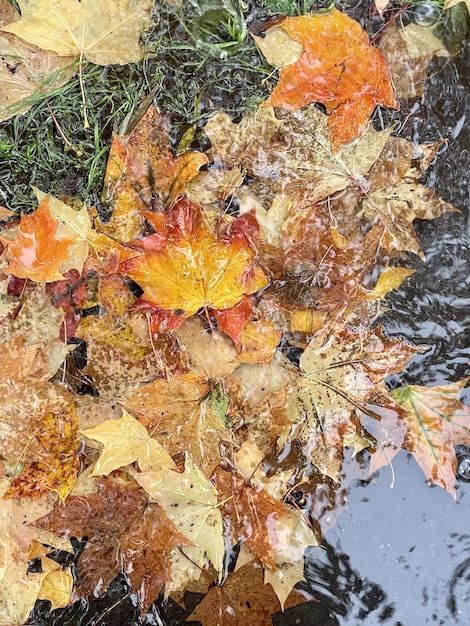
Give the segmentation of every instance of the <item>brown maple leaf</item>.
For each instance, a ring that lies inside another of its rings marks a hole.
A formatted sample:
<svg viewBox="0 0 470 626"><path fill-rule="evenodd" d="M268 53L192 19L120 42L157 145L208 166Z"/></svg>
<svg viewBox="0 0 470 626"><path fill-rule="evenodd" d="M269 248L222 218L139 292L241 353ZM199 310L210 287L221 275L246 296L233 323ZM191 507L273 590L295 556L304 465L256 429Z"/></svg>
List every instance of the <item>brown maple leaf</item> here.
<svg viewBox="0 0 470 626"><path fill-rule="evenodd" d="M181 536L161 509L149 503L143 491L136 484L115 477L111 479L100 478L96 480L98 492L82 496L69 496L64 505L35 522L34 526L53 532L62 537L86 538L87 542L77 564L77 581L74 595L75 599L104 593L109 584L122 569L128 573L133 587L139 594L142 610L146 610L169 579L169 554L176 545L187 545L187 540Z"/></svg>
<svg viewBox="0 0 470 626"><path fill-rule="evenodd" d="M278 599L271 585L264 584L262 568L258 563L248 563L235 572L230 574L223 584L211 588L208 593L187 619L187 621L198 620L205 626L240 626L245 625L272 626L271 615L279 611L281 607ZM286 608L290 608L302 602L301 596L293 593L285 604Z"/></svg>
<svg viewBox="0 0 470 626"><path fill-rule="evenodd" d="M190 371L190 373L174 375L167 380L159 379L136 390L126 399L121 402L127 409L135 414L139 420L167 451L172 456L189 452L197 465L208 475L220 461L220 442L230 440L229 431L214 410L210 402L211 394L211 386L208 380Z"/></svg>

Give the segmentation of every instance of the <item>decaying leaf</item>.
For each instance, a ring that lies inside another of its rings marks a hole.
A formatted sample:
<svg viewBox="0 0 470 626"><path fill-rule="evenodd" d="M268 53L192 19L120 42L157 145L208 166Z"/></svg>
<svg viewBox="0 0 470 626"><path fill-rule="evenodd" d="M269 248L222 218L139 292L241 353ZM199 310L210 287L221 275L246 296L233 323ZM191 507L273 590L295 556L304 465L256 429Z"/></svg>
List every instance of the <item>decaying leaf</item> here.
<svg viewBox="0 0 470 626"><path fill-rule="evenodd" d="M280 608L280 603L272 587L264 584L261 566L256 563L249 563L234 573L229 574L227 579L221 586L214 586L187 619L200 621L205 626L239 626L243 624L255 624L259 626L272 626L271 614L278 612ZM291 602L287 600L286 607L294 606L300 602L299 597L293 597Z"/></svg>
<svg viewBox="0 0 470 626"><path fill-rule="evenodd" d="M80 470L80 461L78 455L80 447L80 441L77 434L77 426L78 422L75 410L73 405L59 415L49 412L36 421L30 436L36 439L42 449L40 462L26 463L18 460L11 482L10 486L4 495L5 498L20 497L40 497L52 491L58 494L62 502L68 496L73 486Z"/></svg>
<svg viewBox="0 0 470 626"><path fill-rule="evenodd" d="M68 81L75 71L70 67L75 57L59 57L53 52L42 50L34 46L29 45L14 35L10 34L2 35L0 37L0 120L5 120L16 114L26 112L32 104L29 97L60 86ZM0 29L15 19L17 14L12 4L9 4L7 0L0 0Z"/></svg>
<svg viewBox="0 0 470 626"><path fill-rule="evenodd" d="M396 402L406 409L405 419L407 430L403 447L412 453L429 481L447 490L455 499L455 476L456 460L454 446L461 444L470 445L470 408L459 401L459 395L468 382L468 378L458 382L439 387L409 386L395 389L391 393Z"/></svg>
<svg viewBox="0 0 470 626"><path fill-rule="evenodd" d="M185 374L173 375L168 380L160 379L139 388L128 398L122 401L124 406L137 416L139 420L161 444L172 457L189 452L197 465L208 475L220 461L220 442L230 440L230 434L225 425L215 412L210 402L211 388L208 380L191 372Z"/></svg>
<svg viewBox="0 0 470 626"><path fill-rule="evenodd" d="M127 242L142 234L143 220L143 211L170 207L185 190L185 186L198 172L200 167L207 163L207 157L199 152L191 151L177 157L171 152L169 138L169 118L152 105L128 136L113 136L105 177L103 202L113 207L113 215L107 224L100 223L100 230L121 242Z"/></svg>

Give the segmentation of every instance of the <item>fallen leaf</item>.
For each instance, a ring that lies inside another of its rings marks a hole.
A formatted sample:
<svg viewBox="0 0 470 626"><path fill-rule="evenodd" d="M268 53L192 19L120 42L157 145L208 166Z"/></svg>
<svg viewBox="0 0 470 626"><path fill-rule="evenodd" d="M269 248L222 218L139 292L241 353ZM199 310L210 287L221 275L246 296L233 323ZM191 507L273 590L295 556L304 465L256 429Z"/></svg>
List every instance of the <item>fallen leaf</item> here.
<svg viewBox="0 0 470 626"><path fill-rule="evenodd" d="M470 407L463 404L458 399L469 378L440 387L408 386L395 389L390 393L395 401L406 410L405 421L408 429L403 447L411 452L424 473L428 481L445 489L455 498L455 477L456 459L454 447L459 444L470 445Z"/></svg>
<svg viewBox="0 0 470 626"><path fill-rule="evenodd" d="M211 588L207 594L187 619L187 621L199 621L205 626L241 626L251 624L258 626L272 626L271 615L280 611L280 603L271 586L264 584L261 566L256 563L249 563L234 573L230 573L222 585L217 585ZM294 606L299 603L299 599L292 597L292 603L288 601L287 606Z"/></svg>
<svg viewBox="0 0 470 626"><path fill-rule="evenodd" d="M392 291L398 289L407 278L415 273L415 270L402 267L395 267L387 266L381 273L370 296L382 299L386 295Z"/></svg>
<svg viewBox="0 0 470 626"><path fill-rule="evenodd" d="M171 150L169 136L170 125L169 116L162 114L156 107L151 106L129 135L113 137L105 175L103 199L103 203L113 208L113 213L109 222L104 224L99 220L99 229L122 243L134 239L143 232L143 211L149 210L169 208L185 190L185 186L198 172L201 166L209 161L202 152L190 151L175 158Z"/></svg>
<svg viewBox="0 0 470 626"><path fill-rule="evenodd" d="M220 461L220 442L230 440L230 434L225 425L216 414L210 403L211 387L208 381L195 373L173 375L168 380L159 379L136 390L126 399L121 402L130 412L134 413L171 456L180 455L188 451L196 463L208 476Z"/></svg>
<svg viewBox="0 0 470 626"><path fill-rule="evenodd" d="M292 113L285 113L282 120L277 119L272 108L267 107L246 116L236 125L226 113L219 112L210 118L204 129L212 144L211 155L214 161L224 167L229 168L235 165L245 168L248 174L259 181L274 193L292 198L301 206L309 206L352 184L357 184L369 171L378 158L392 129L377 132L370 126L365 135L340 149L337 153L333 155L327 123L328 117L312 105Z"/></svg>
<svg viewBox="0 0 470 626"><path fill-rule="evenodd" d="M272 586L281 604L281 608L284 612L285 602L296 584L301 581L305 581L304 572L304 553L306 548L310 546L317 546L318 542L312 530L303 514L298 511L292 511L291 514L295 520L293 529L288 547L276 553L275 558L276 568L272 570L266 568L264 574L264 581Z"/></svg>
<svg viewBox="0 0 470 626"><path fill-rule="evenodd" d="M240 541L246 543L263 564L270 568L275 570L275 554L286 547L289 543L293 522L285 505L273 497L259 484L251 484L250 477L245 477L217 468L211 478L221 500L219 507L224 519L231 545Z"/></svg>
<svg viewBox="0 0 470 626"><path fill-rule="evenodd" d="M5 271L20 278L28 278L36 282L50 282L63 279L62 268L68 259L76 237L66 236L62 238L55 238L58 227L58 221L53 217L50 207L50 201L47 197L32 214L23 214L15 238L9 239L11 231L5 234L0 240L7 250L7 258L9 263Z"/></svg>
<svg viewBox="0 0 470 626"><path fill-rule="evenodd" d="M139 315L136 321L128 310L136 301L119 274L100 277L97 287L97 296L101 309L101 314L82 317L74 335L87 341L87 364L81 372L92 378L93 384L99 392L101 399L115 403L128 394L133 387L149 382L162 374L161 362L156 359L149 340L147 320Z"/></svg>
<svg viewBox="0 0 470 626"><path fill-rule="evenodd" d="M137 461L141 471L159 470L167 468L172 469L177 468L171 458L160 445L157 440L151 437L146 429L134 418L125 411L119 420L108 420L95 427L81 431L81 434L90 439L100 442L103 446L103 450L92 472L92 476L106 475L117 469Z"/></svg>
<svg viewBox="0 0 470 626"><path fill-rule="evenodd" d="M312 14L288 18L280 24L284 31L304 48L304 53L299 60L281 71L278 84L266 103L293 111L315 101L323 103L327 110L333 153L337 152L342 145L364 134L370 117L377 105L381 104L397 109L398 104L394 95L385 60L379 50L370 44L366 33L357 22L334 8L330 13L321 15Z"/></svg>
<svg viewBox="0 0 470 626"><path fill-rule="evenodd" d="M121 569L122 540L143 515L147 502L144 493L135 484L131 485L121 480L98 478L96 482L98 489L97 493L81 496L69 496L64 504L45 516L33 523L36 528L45 529L63 537L76 537L80 539L87 537L87 543L77 563L77 580L74 592L74 599L91 596L95 594L101 595Z"/></svg>
<svg viewBox="0 0 470 626"><path fill-rule="evenodd" d="M276 329L274 324L270 321L258 320L253 320L246 323L240 336L240 347L239 360L244 363L267 363L274 357L277 347L282 337L282 333Z"/></svg>
<svg viewBox="0 0 470 626"><path fill-rule="evenodd" d="M77 433L77 418L75 409L72 405L65 411L57 415L48 411L43 417L35 422L34 427L30 433L30 439L36 439L43 451L40 461L32 463L20 461L16 462L16 470L12 478L10 486L4 494L4 498L27 497L40 497L52 491L56 493L63 502L73 487L80 469L80 461L78 454L81 445Z"/></svg>
<svg viewBox="0 0 470 626"><path fill-rule="evenodd" d="M35 95L42 94L51 89L59 87L67 82L74 75L74 69L70 67L74 61L74 57L67 57L61 58L54 53L29 45L14 35L0 35L0 120L8 119L14 115L25 112L33 105ZM0 29L8 23L12 22L18 15L14 7L5 0L0 0Z"/></svg>
<svg viewBox="0 0 470 626"><path fill-rule="evenodd" d="M185 471L181 473L170 470L163 470L159 472L147 472L135 475L136 480L157 503L164 508L169 518L174 522L179 532L193 544L203 550L221 578L223 566L223 559L225 551L223 533L222 517L218 506L217 493L213 486L194 463L188 454L185 461Z"/></svg>
<svg viewBox="0 0 470 626"><path fill-rule="evenodd" d="M132 244L143 254L122 264L121 271L139 284L145 290L141 300L150 303L157 308L169 311L178 311L183 317L189 317L202 308L225 309L231 308L246 295L252 294L266 285L267 280L260 268L254 265L256 252L237 227L239 223L243 229L243 217L229 225L228 231L220 236L208 225L200 207L183 198L165 214L160 229L154 234Z"/></svg>
<svg viewBox="0 0 470 626"><path fill-rule="evenodd" d="M62 0L59 4L52 0L20 0L21 19L3 28L4 31L12 33L41 48L52 50L61 56L79 56L99 65L116 64L124 64L140 61L143 53L139 41L141 32L148 24L153 4L152 0L87 0L81 3L74 0Z"/></svg>

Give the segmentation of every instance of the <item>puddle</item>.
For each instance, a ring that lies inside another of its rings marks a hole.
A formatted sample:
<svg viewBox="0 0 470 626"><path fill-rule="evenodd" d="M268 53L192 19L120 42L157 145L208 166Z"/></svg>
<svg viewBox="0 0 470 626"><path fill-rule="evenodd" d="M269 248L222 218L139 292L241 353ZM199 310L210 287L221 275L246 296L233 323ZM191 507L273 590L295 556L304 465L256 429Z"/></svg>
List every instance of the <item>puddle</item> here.
<svg viewBox="0 0 470 626"><path fill-rule="evenodd" d="M421 471L408 453L402 451L393 461L393 477L391 467L384 467L368 481L355 481L347 493L347 506L338 515L335 526L326 533L324 547L308 549L305 562L306 588L317 600L273 616L274 626L337 626L377 625L410 626L429 624L467 624L470 608L470 482L458 481L456 502L445 491L427 485ZM454 59L437 59L429 68L431 75L423 99L404 102L400 113L386 114L386 122L403 121L401 136L420 143L448 137L449 141L426 175L426 183L435 188L440 197L461 209L461 213L447 214L440 219L415 223L426 257L425 261L409 256L405 264L417 270L405 287L387 297L388 312L384 316L386 333L430 347L428 351L414 358L401 376L389 379L391 388L402 384L440 385L470 376L470 236L468 170L470 143L467 119L470 114L468 99L470 50L468 46ZM131 626L140 624L174 626L183 625L198 597L187 596L187 613L171 602L165 605L159 602L144 620L139 620L135 599L130 594L125 580L121 578L113 583L104 597L89 604L83 602L51 614L47 613L47 603L39 603L28 624L39 626ZM470 403L468 387L461 399ZM357 10L361 13L364 4L356 3ZM469 472L464 462L462 473Z"/></svg>

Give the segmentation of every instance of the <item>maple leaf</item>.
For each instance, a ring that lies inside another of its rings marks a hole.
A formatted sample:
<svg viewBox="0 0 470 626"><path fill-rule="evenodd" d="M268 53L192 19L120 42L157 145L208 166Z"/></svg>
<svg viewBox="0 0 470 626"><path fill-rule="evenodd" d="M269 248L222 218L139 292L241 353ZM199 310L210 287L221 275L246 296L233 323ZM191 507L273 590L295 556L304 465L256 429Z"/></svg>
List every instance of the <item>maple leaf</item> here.
<svg viewBox="0 0 470 626"><path fill-rule="evenodd" d="M222 516L218 506L217 492L188 454L185 460L185 467L184 474L167 469L157 472L146 472L134 475L137 481L153 499L164 508L169 518L174 522L180 533L198 548L202 549L221 578L225 550L224 546ZM191 556L191 547L187 553Z"/></svg>
<svg viewBox="0 0 470 626"><path fill-rule="evenodd" d="M288 18L280 26L305 49L304 54L297 62L281 70L278 84L265 104L282 107L293 112L314 101L323 103L329 115L328 121L334 153L342 145L363 134L376 105L381 104L394 108L398 108L385 61L380 51L369 43L367 34L356 21L335 9L324 15L306 15Z"/></svg>
<svg viewBox="0 0 470 626"><path fill-rule="evenodd" d="M333 155L327 123L328 117L311 104L300 111L286 114L282 121L277 119L272 108L266 107L246 116L236 125L226 113L217 113L209 119L204 129L212 144L210 154L215 162L226 168L237 166L246 169L247 173L274 192L288 195L301 205L309 206L353 184L368 172L380 155L391 129L379 132L370 127L364 136L340 149L337 153Z"/></svg>
<svg viewBox="0 0 470 626"><path fill-rule="evenodd" d="M198 620L205 626L241 626L245 624L256 624L256 626L272 626L271 615L280 611L280 603L271 585L264 585L262 567L256 563L248 563L234 573L230 573L222 585L213 586L187 619L187 621ZM298 597L292 597L292 601L288 601L286 608L293 606L299 603Z"/></svg>
<svg viewBox="0 0 470 626"><path fill-rule="evenodd" d="M124 64L141 61L142 53L139 41L140 34L149 19L153 4L152 0L121 0L111 2L107 0L86 0L80 3L73 0L61 0L60 4L52 0L20 0L21 19L3 28L7 32L13 33L41 48L55 51L60 56L79 56L99 65L116 64Z"/></svg>
<svg viewBox="0 0 470 626"><path fill-rule="evenodd" d="M282 337L282 333L278 331L272 322L263 320L247 321L240 335L240 348L239 361L246 363L265 363L271 360Z"/></svg>
<svg viewBox="0 0 470 626"><path fill-rule="evenodd" d="M49 199L49 208L52 216L57 220L58 224L55 236L59 239L69 238L73 240L69 250L68 258L60 268L62 273L75 269L81 273L89 251L89 239L91 235L91 221L86 206L78 210L68 205L56 198L50 195L45 193L33 186L32 188L35 193L39 203Z"/></svg>
<svg viewBox="0 0 470 626"><path fill-rule="evenodd" d="M161 506L149 502L142 516L135 521L121 541L123 568L130 580L132 589L136 590L142 613L157 599L160 592L165 589L172 582L171 569L171 556L177 546L187 546L191 543L180 533L175 525L162 511Z"/></svg>
<svg viewBox="0 0 470 626"><path fill-rule="evenodd" d="M358 221L366 219L373 224L383 224L389 237L381 243L388 252L405 250L413 252L423 258L420 242L413 227L413 220L418 219L432 219L440 216L444 213L458 210L437 196L434 190L418 182L442 143L441 141L432 144L415 146L410 142L401 138L389 137L380 157L371 168L366 180L364 189L351 189L340 198L332 199L331 211L341 216L340 231L346 236L357 230Z"/></svg>
<svg viewBox="0 0 470 626"><path fill-rule="evenodd" d="M188 358L190 369L208 381L214 381L222 379L235 370L239 365L238 353L233 344L224 334L216 330L211 330L206 327L200 317L193 317L184 321L182 325L173 333L180 346L185 352Z"/></svg>
<svg viewBox="0 0 470 626"><path fill-rule="evenodd" d="M194 372L170 376L169 380L159 379L134 391L122 404L130 411L136 414L138 418L164 447L172 457L188 451L197 464L209 475L214 467L220 462L220 441L230 441L230 434L210 403L211 387L208 381Z"/></svg>
<svg viewBox="0 0 470 626"><path fill-rule="evenodd" d="M440 387L408 386L393 390L391 394L395 401L407 411L404 418L408 430L402 447L412 453L429 482L440 486L456 497L455 484L455 469L457 464L454 447L459 444L470 444L470 408L458 400L459 395L470 379L466 379Z"/></svg>
<svg viewBox="0 0 470 626"><path fill-rule="evenodd" d="M319 545L309 525L301 512L294 511L290 514L294 517L294 525L290 539L289 545L275 554L275 560L276 568L273 570L266 568L264 576L265 583L271 584L278 598L281 605L281 609L284 610L286 600L294 587L299 582L305 580L304 575L304 553L306 548L310 546Z"/></svg>
<svg viewBox="0 0 470 626"><path fill-rule="evenodd" d="M157 231L157 216L153 223L156 233L131 245L142 251L142 255L121 265L121 271L139 284L144 291L141 301L167 311L178 311L184 318L193 315L201 308L228 309L234 306L246 295L254 293L267 284L267 279L260 268L254 265L256 253L248 237L243 236L243 229L246 223L243 217L230 224L228 230L220 236L209 226L200 207L183 198L159 220L160 226Z"/></svg>
<svg viewBox="0 0 470 626"><path fill-rule="evenodd" d="M124 411L122 417L117 420L108 420L95 427L81 431L81 434L90 439L100 442L103 446L103 450L93 470L91 476L107 475L114 470L137 461L141 471L158 470L166 468L175 469L175 465L171 458L160 445L137 420Z"/></svg>
<svg viewBox="0 0 470 626"><path fill-rule="evenodd" d="M73 598L86 597L102 593L123 567L130 573L132 568L132 558L136 563L135 580L139 586L145 579L150 584L147 577L155 565L155 577L161 581L163 567L174 544L185 544L185 539L179 536L175 529L169 524L169 534L162 533L163 543L158 543L162 525L168 522L162 512L152 506L149 508L144 492L133 483L116 478L111 479L97 478L96 482L98 489L96 493L77 496L69 496L63 506L34 522L35 527L50 531L64 537L87 537L87 542L77 564L78 578ZM146 567L143 562L147 556L151 555L152 550L146 551L145 546L148 539L153 536L157 541L155 548L160 548L163 554L160 560L153 554ZM140 551L136 544L140 539L141 545ZM151 601L144 593L146 602ZM174 538L170 537L173 530Z"/></svg>
<svg viewBox="0 0 470 626"><path fill-rule="evenodd" d="M0 238L7 251L8 266L5 271L20 278L28 278L36 282L50 282L63 279L61 269L67 260L76 237L67 236L60 238L55 237L58 227L58 221L53 217L50 207L50 201L47 197L40 204L34 213L22 215L16 238L11 238L14 233L10 231Z"/></svg>
<svg viewBox="0 0 470 626"><path fill-rule="evenodd" d="M220 508L229 531L232 544L240 541L245 542L262 563L275 570L275 554L287 546L293 526L293 522L286 507L258 484L250 483L250 477L245 477L225 471L218 467L214 472L211 478L221 498Z"/></svg>
<svg viewBox="0 0 470 626"><path fill-rule="evenodd" d="M0 120L5 120L16 114L27 112L31 105L22 102L30 96L39 92L46 88L50 89L59 87L67 82L74 73L73 69L68 67L75 59L71 57L60 58L53 52L41 50L35 46L31 46L12 34L0 35ZM17 15L15 8L5 0L0 1L0 28L13 21Z"/></svg>
<svg viewBox="0 0 470 626"><path fill-rule="evenodd" d="M381 335L371 335L369 348L367 338L360 341L356 334L344 328L330 335L325 330L313 338L303 353L299 364L303 377L298 383L298 398L294 408L300 417L299 427L295 429L293 437L299 437L312 461L322 472L336 480L343 456L342 450L343 446L353 446L356 452L374 444L358 423L358 416L362 413L374 415L369 407L373 405L386 406L393 409L396 405L381 381L389 374L401 370L405 359L413 353L412 347L401 354L402 341L395 345L393 341L388 342L386 350ZM386 359L390 352L390 362Z"/></svg>
<svg viewBox="0 0 470 626"><path fill-rule="evenodd" d="M98 389L101 399L115 402L127 395L133 387L154 379L163 372L149 343L147 321L141 317L134 319L128 310L135 303L135 298L124 283L122 278L117 273L99 278L97 296L103 314L82 317L75 334L87 342L87 364L81 371L92 378L94 386Z"/></svg>
<svg viewBox="0 0 470 626"><path fill-rule="evenodd" d="M48 367L48 350L41 350L40 345L24 346L24 335L20 334L2 344L3 361L0 370L0 441L3 458L25 462L42 462L45 449L36 437L31 438L31 433L35 431L37 422L47 413L58 414L66 410L73 401L73 396L63 387L55 383L46 382L52 376Z"/></svg>
<svg viewBox="0 0 470 626"><path fill-rule="evenodd" d="M28 525L53 509L55 498L50 493L40 499L32 500L28 498L0 499L0 624L20 626L25 623L40 593L41 585L48 573L32 574L28 571L28 563L30 559L30 543L35 539L41 540L40 531ZM9 484L9 480L4 478L0 482L0 493L2 497ZM61 545L62 549L67 549L66 545Z"/></svg>
<svg viewBox="0 0 470 626"><path fill-rule="evenodd" d="M129 135L121 136L117 135L113 137L105 175L103 202L113 207L113 213L109 223L98 222L100 230L122 242L126 242L137 237L143 230L143 210L169 208L184 191L186 185L198 172L201 166L207 163L208 159L202 152L190 151L177 157L171 152L169 136L170 121L168 115L161 114L155 106L151 106Z"/></svg>

